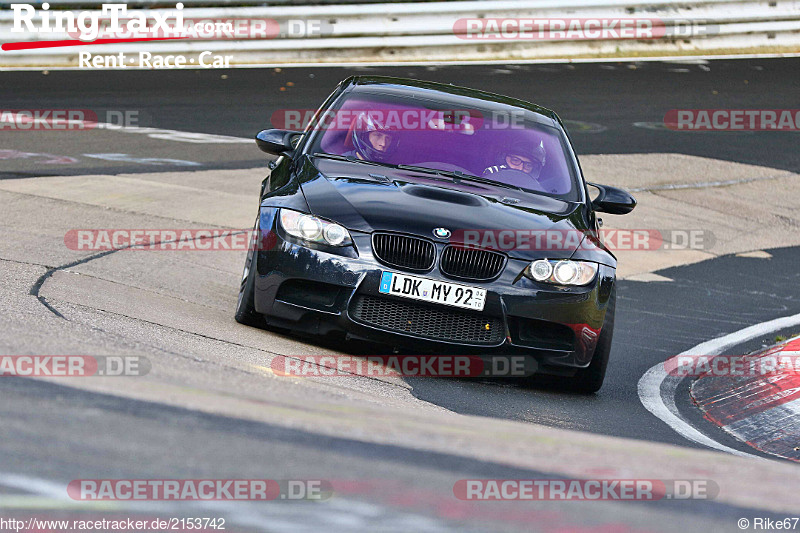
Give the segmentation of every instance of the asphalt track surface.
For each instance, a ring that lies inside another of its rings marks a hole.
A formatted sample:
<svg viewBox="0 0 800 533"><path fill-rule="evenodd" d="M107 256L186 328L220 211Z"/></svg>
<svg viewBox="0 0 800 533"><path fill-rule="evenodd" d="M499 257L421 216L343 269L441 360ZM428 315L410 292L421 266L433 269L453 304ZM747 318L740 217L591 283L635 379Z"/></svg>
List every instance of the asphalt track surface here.
<svg viewBox="0 0 800 533"><path fill-rule="evenodd" d="M800 168L796 135L778 132L693 134L636 127L635 123L661 123L669 109L792 109L796 103L797 58L761 60L722 60L706 64L650 62L529 65L250 69L171 71L98 71L0 72L0 90L4 109L90 109L102 119L109 111L137 113L139 126L252 138L259 130L269 128L272 114L283 109L316 109L344 77L357 74L394 75L473 87L528 100L556 111L564 120L595 124L607 129L599 133L584 133L580 125L568 123L579 154L676 152L796 171ZM51 174L142 172L175 170L175 166L115 163L84 157L85 153L128 153L140 158L175 158L202 163L202 168L245 168L263 165L262 154L246 144L212 146L183 144L178 152L167 143L138 134L122 134L97 130L57 135L19 131L4 137L4 149L53 154L78 158L80 163L67 165L44 165ZM0 176L11 177L43 173L38 160L17 160L0 168Z"/></svg>
<svg viewBox="0 0 800 533"><path fill-rule="evenodd" d="M312 530L324 524L332 530L445 530L466 528L512 530L536 524L541 531L597 529L622 521L626 530L735 530L735 516L752 516L754 511L712 503L607 505L546 503L523 507L450 509L431 495L425 503L412 497L416 490L445 495L455 478L547 478L545 473L403 446L390 446L202 413L32 381L2 379L0 385L3 471L39 479L118 478L347 478L393 480L403 490L372 490L370 504L344 500L324 512L274 505L268 509L220 508L219 512L239 517L238 528ZM285 69L164 72L0 72L0 92L4 109L92 109L101 116L107 111L136 111L143 127L247 137L268 126L274 110L316 108L341 78L358 73L383 74L451 82L527 99L555 110L568 122L578 154L674 152L798 171L797 133L740 133L686 134L640 125L661 122L668 109L772 109L796 107L798 59L716 61L706 64L659 63L353 68L289 68ZM667 283L620 282L612 360L604 388L594 397L488 381L407 379L414 398L455 412L699 449L642 408L635 385L649 367L706 340L771 319L800 312L800 249L771 250L771 261L731 256L658 272L674 281ZM75 163L43 164L44 156L0 159L0 180L51 175L109 174L182 170L165 159L193 162L185 170L247 168L264 175L264 158L252 143L213 144L171 143L133 132L96 130L85 132L0 132L0 150L75 158ZM706 422L685 396L678 403L683 416L728 447L753 452ZM139 161L109 161L84 154L126 153ZM771 342L777 332L735 349L743 354ZM137 326L143 339L149 334L145 323ZM28 489L4 489L0 496Z"/></svg>

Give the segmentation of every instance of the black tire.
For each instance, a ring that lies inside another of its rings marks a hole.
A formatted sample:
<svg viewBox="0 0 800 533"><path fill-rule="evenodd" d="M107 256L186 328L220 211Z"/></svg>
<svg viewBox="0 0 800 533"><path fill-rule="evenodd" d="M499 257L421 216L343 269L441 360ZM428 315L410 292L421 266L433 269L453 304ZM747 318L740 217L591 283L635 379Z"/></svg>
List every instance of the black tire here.
<svg viewBox="0 0 800 533"><path fill-rule="evenodd" d="M603 327L600 334L590 365L578 371L567 385L568 389L575 392L590 394L599 391L603 384L609 359L611 349L614 326L615 314L616 292L615 287L611 293Z"/></svg>
<svg viewBox="0 0 800 533"><path fill-rule="evenodd" d="M237 304L235 316L235 320L242 324L257 327L263 327L265 323L263 316L256 312L254 303L256 256L254 242L255 237L258 231L258 223L257 221L254 230L254 239L251 239L242 277Z"/></svg>

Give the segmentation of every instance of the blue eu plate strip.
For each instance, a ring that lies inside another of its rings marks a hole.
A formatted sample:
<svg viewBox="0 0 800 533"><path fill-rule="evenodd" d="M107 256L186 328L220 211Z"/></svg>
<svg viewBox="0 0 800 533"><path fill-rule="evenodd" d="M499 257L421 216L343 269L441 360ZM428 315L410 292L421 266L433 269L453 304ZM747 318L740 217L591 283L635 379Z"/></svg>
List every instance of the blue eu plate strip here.
<svg viewBox="0 0 800 533"><path fill-rule="evenodd" d="M379 289L379 292L384 293L389 293L391 285L392 277L393 274L390 272L384 272L383 271Z"/></svg>

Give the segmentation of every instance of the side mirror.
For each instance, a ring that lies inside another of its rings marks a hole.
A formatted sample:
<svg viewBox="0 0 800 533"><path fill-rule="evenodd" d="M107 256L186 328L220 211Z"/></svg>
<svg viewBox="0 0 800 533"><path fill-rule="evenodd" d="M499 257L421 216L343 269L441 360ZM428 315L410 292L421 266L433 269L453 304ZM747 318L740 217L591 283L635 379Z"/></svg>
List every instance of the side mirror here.
<svg viewBox="0 0 800 533"><path fill-rule="evenodd" d="M262 151L272 155L281 156L293 151L297 145L302 134L301 132L286 130L270 129L268 130L263 130L256 135L256 142L258 146Z"/></svg>
<svg viewBox="0 0 800 533"><path fill-rule="evenodd" d="M634 197L630 194L622 189L614 187L596 184L587 182L587 184L599 190L598 196L592 200L592 207L597 211L618 215L630 213L636 207L637 203Z"/></svg>

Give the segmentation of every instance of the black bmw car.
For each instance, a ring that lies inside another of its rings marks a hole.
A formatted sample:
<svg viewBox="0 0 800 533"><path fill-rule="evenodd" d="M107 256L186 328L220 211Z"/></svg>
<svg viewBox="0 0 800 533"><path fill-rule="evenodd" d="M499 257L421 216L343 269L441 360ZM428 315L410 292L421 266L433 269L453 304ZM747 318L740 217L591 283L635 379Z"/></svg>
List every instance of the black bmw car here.
<svg viewBox="0 0 800 533"><path fill-rule="evenodd" d="M574 390L592 392L601 388L609 356L614 324L616 259L598 238L598 211L623 215L635 208L635 200L623 190L585 183L577 158L560 118L550 110L516 99L477 90L429 82L385 77L351 77L340 83L302 132L279 129L264 130L255 138L261 150L279 157L270 163L271 173L264 181L254 235L260 243L248 252L236 312L236 321L322 335L340 335L428 353L513 354L532 358L539 372L551 375Z"/></svg>

